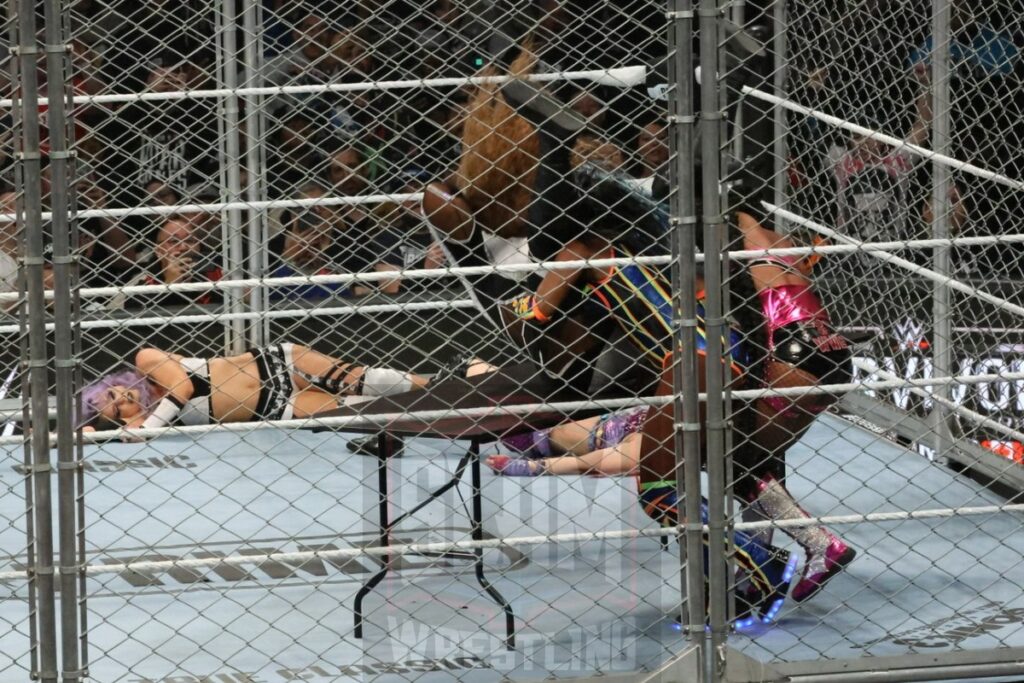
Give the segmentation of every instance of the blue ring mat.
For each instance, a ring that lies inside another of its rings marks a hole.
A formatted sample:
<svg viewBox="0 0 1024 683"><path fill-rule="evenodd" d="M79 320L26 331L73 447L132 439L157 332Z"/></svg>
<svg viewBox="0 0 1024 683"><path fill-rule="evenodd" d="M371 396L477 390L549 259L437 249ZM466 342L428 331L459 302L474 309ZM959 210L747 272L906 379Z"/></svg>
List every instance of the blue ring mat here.
<svg viewBox="0 0 1024 683"><path fill-rule="evenodd" d="M516 615L517 651L505 650L503 613L478 586L469 561L407 556L367 599L365 639L352 637L352 597L378 562L371 558L167 572L103 574L88 578L89 673L101 682L222 683L302 680L447 681L539 680L652 670L686 644L672 621L679 602L678 554L646 539L489 549L484 552L487 576L510 602ZM192 440L172 436L144 444L113 443L85 448L88 563L123 563L141 555L161 559L376 545L376 460L348 453L345 434L263 430L240 435L221 433ZM806 605L787 604L777 624L730 637L731 646L760 661L804 661L1024 646L1024 575L1019 514L856 524L838 530L861 553L851 567ZM823 416L791 452L789 486L812 514L825 515L985 505L1002 502L978 484L833 416ZM631 478L551 477L516 479L495 476L483 468L485 533L498 537L649 527L653 523L640 511ZM406 443L406 456L391 462L392 501L400 511L446 480L463 448L457 443L415 438ZM27 583L11 580L0 606L0 681L28 680ZM395 534L395 542L468 539L468 483L420 511ZM10 465L0 473L0 541L5 553L0 572L19 568L25 553L23 479ZM5 455L11 466L21 462L20 448Z"/></svg>

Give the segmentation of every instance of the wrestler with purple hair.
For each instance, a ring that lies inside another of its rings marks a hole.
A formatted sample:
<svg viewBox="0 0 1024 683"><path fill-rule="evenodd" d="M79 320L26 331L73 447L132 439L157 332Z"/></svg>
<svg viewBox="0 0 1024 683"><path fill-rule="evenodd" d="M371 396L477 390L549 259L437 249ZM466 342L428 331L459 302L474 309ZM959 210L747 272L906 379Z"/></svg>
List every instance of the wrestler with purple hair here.
<svg viewBox="0 0 1024 683"><path fill-rule="evenodd" d="M191 358L153 348L143 348L135 356L134 367L109 374L86 386L82 393L80 422L85 429L152 429L171 426L304 418L338 407L340 403L358 398L389 395L424 387L428 379L404 371L366 366L333 358L306 347L289 343L280 343L228 357ZM125 432L126 440L135 440L129 432Z"/></svg>

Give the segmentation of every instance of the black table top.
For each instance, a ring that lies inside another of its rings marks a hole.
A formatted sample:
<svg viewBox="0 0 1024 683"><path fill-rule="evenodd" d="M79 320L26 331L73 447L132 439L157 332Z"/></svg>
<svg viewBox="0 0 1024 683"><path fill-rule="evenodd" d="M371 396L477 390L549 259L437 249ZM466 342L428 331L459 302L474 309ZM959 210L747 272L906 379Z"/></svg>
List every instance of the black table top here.
<svg viewBox="0 0 1024 683"><path fill-rule="evenodd" d="M327 427L321 426L313 429L367 433L387 432L396 436L418 436L430 438L462 438L489 437L495 439L504 435L547 428L572 419L580 419L608 412L607 408L597 407L569 412L558 410L540 409L522 413L509 413L506 409L516 406L588 400L586 396L566 387L563 381L552 379L537 370L536 366L523 363L471 378L450 378L432 385L426 389L392 395L318 414L317 417L350 417L395 413L400 415L383 425ZM471 416L418 417L405 414L415 411L471 410L477 411Z"/></svg>

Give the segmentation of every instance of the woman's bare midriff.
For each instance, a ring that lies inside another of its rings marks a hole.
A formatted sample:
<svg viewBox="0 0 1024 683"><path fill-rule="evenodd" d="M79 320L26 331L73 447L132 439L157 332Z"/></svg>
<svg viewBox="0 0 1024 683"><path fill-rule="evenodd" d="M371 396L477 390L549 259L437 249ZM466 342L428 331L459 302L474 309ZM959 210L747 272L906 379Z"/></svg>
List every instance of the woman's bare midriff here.
<svg viewBox="0 0 1024 683"><path fill-rule="evenodd" d="M212 391L211 400L211 409L214 419L223 422L237 422L250 420L255 413L261 389L261 383L257 365L251 352L236 356L210 359L209 364L210 378Z"/></svg>

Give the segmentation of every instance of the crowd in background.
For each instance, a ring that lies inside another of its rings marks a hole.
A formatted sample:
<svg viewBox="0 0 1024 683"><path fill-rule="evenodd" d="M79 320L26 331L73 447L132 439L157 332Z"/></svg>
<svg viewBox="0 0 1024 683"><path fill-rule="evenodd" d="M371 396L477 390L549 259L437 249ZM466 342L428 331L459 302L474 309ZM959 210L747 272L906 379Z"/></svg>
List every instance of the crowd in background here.
<svg viewBox="0 0 1024 683"><path fill-rule="evenodd" d="M449 176L457 163L467 89L446 87L274 95L262 99L258 116L251 98L239 101L240 199L247 200L252 183L259 199L301 199L419 191L425 181ZM235 76L239 87L335 84L473 75L494 58L510 56L518 41L496 30L493 3L440 0L433 2L297 2L266 0L262 8L263 33L254 47L262 64L246 69L253 37L239 27L234 34L238 59ZM73 199L80 209L207 203L226 200L224 97L78 105L73 109L77 157ZM116 0L77 0L70 5L74 94L163 93L218 87L217 39L224 36L211 2L123 2ZM243 237L244 251L266 247L270 255L261 273L272 277L387 271L440 265L445 257L426 231L415 204L355 204L269 211L267 243L256 246ZM80 220L81 283L86 286L170 283L230 278L221 213L179 212L169 215ZM600 13L547 0L528 7L510 33L520 37L529 31L548 66L588 68L624 58L623 49L579 50L584 31L597 41L602 26L573 19ZM667 157L663 125L653 121L627 126L621 136L622 164L638 170L662 165ZM339 285L275 287L269 296L275 300L393 293L408 285L396 277ZM221 296L216 292L115 298L114 305L216 303ZM606 99L599 92L580 90L572 94L581 110L604 112ZM262 159L253 169L244 152L251 136L260 138ZM13 160L8 152L0 161L6 190L13 186ZM7 115L0 130L9 145L12 121ZM43 116L42 145L45 164L48 142ZM44 204L49 204L48 176L44 178ZM254 213L242 212L242 231Z"/></svg>
<svg viewBox="0 0 1024 683"><path fill-rule="evenodd" d="M338 84L471 75L510 52L527 32L546 66L573 70L644 62L663 78L664 18L650 2L587 3L580 0L466 1L367 0L306 2L262 0L260 37L246 34L239 15L234 36L239 61L234 74L239 87ZM304 199L418 191L425 181L449 176L457 165L467 89L420 87L269 96L261 100L261 116L248 109L256 99L239 99L240 199L247 200L250 185L259 188L257 199ZM923 0L850 0L825 11L797 3L790 11L791 84L796 101L929 146L930 3ZM77 156L73 199L81 209L220 202L227 197L224 157L225 99L187 98L75 106L73 114ZM75 0L70 7L74 93L161 93L218 87L218 39L225 39L210 0ZM791 119L789 178L797 209L862 239L901 239L926 236L930 207L928 165L902 152L799 117ZM415 206L384 203L322 206L269 211L266 245L243 242L244 250L268 248L262 274L270 277L392 271L443 264L444 254L430 239ZM1002 0L979 7L965 0L953 0L953 155L1020 179L1021 156L1007 146L1024 138L1021 112L1022 22ZM230 278L221 213L180 212L168 215L80 220L81 275L84 286L169 283ZM596 142L608 164L639 179L664 173L668 156L662 101L651 99L645 86L626 91L576 85L561 93L606 136ZM1010 220L1020 215L1021 193L958 174L951 195L953 229L960 234L1018 232ZM397 275L364 282L274 288L271 299L285 300L395 293L408 286ZM116 299L117 306L217 303L218 291ZM0 191L13 187L10 113L0 111ZM252 168L244 152L250 137L261 138L264 157ZM748 19L763 23L771 13L765 2L748 2ZM1019 267L1005 251L991 250L999 264ZM49 173L44 167L43 204L49 203ZM9 255L10 236L0 235L0 254ZM262 55L258 68L244 68L254 51ZM42 152L47 153L46 117L42 111ZM242 231L257 213L242 211Z"/></svg>
<svg viewBox="0 0 1024 683"><path fill-rule="evenodd" d="M814 3L794 5L790 15L791 97L802 104L932 150L932 52L932 2L925 0L870 0L834 3L823 9ZM797 212L827 223L861 240L901 240L929 238L933 211L931 161L865 136L853 135L825 124L813 117L792 117L789 140L791 192ZM947 155L1018 181L1024 177L1024 157L1017 151L1024 138L1024 7L1016 0L949 0L950 31L949 132ZM1020 216L1024 214L1024 192L953 168L949 221L953 236L1003 235L1020 233ZM959 276L1010 281L1024 277L1024 252L1018 243L1004 243L983 248L957 249L952 259ZM924 263L931 259L930 251L913 256ZM863 262L877 265L877 259L867 258Z"/></svg>

